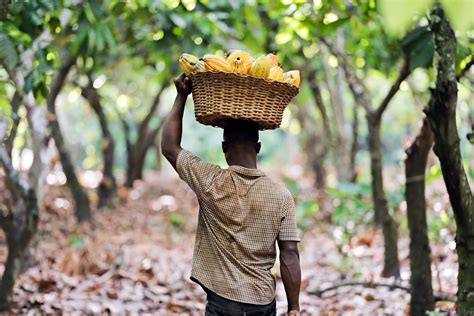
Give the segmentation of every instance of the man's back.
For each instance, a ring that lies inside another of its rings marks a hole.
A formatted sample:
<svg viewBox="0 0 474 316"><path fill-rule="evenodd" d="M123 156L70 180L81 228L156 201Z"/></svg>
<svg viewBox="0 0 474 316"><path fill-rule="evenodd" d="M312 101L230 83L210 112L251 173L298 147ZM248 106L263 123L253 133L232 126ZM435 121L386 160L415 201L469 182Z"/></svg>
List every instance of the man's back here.
<svg viewBox="0 0 474 316"><path fill-rule="evenodd" d="M276 256L275 240L298 241L293 200L287 189L275 183L261 171L233 165L226 169L202 161L184 149L178 156L176 167L181 178L188 183L198 197L200 208L192 272L192 278L212 291L228 299L251 304L268 304L274 299L275 281L270 271L274 264Z"/></svg>
<svg viewBox="0 0 474 316"><path fill-rule="evenodd" d="M280 271L287 298L289 315L297 315L299 310L299 292L301 284L301 272L298 253L294 203L290 193L285 189L276 185L261 172L257 170L257 156L261 149L257 122L231 119L226 119L223 134L222 149L230 169L223 170L217 166L202 161L181 147L183 117L186 100L192 89L192 82L183 74L174 80L178 92L172 110L163 124L161 149L163 154L180 175L198 196L200 208L192 271L192 279L201 284L207 293L206 316L221 315L250 315L271 316L276 315L275 281L270 271L275 259L275 241L277 241L280 252Z"/></svg>

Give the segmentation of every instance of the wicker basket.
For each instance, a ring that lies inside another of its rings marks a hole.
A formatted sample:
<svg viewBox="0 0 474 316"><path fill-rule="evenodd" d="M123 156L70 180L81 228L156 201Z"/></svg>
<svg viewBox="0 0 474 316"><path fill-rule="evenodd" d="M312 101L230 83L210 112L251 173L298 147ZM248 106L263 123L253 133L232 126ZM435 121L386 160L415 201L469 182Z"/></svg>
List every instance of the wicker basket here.
<svg viewBox="0 0 474 316"><path fill-rule="evenodd" d="M191 74L190 76L192 83L192 92L195 108L195 116L197 121L205 125L209 125L217 127L224 127L227 119L232 118L257 122L260 130L274 129L280 126L284 110L289 103L298 94L299 89L291 84L273 81L268 79L258 78L244 74L223 72L219 71L208 71Z"/></svg>

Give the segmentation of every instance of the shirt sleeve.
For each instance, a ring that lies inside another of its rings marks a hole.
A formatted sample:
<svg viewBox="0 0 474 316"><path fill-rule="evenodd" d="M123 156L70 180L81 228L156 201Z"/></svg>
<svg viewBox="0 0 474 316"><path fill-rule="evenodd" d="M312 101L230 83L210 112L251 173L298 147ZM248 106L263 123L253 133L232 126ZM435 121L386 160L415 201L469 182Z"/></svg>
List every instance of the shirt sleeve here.
<svg viewBox="0 0 474 316"><path fill-rule="evenodd" d="M295 241L299 242L300 240L298 233L296 221L296 216L295 207L294 203L293 198L289 192L283 204L283 217L281 221L279 232L277 238L280 241Z"/></svg>
<svg viewBox="0 0 474 316"><path fill-rule="evenodd" d="M181 150L179 154L177 159L176 166L177 172L180 178L187 183L194 192L199 196L201 192L205 192L214 178L221 170L219 166L203 161L199 158L194 155L190 152L186 150Z"/></svg>

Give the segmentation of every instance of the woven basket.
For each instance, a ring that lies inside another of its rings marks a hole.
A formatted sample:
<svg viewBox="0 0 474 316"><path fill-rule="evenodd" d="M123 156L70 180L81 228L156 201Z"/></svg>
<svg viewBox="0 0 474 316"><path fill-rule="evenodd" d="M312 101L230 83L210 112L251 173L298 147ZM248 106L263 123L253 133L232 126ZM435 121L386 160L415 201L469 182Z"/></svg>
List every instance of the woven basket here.
<svg viewBox="0 0 474 316"><path fill-rule="evenodd" d="M209 125L217 127L224 127L228 118L234 119L247 120L257 122L260 130L275 129L280 126L284 110L289 103L298 94L299 89L291 84L273 81L268 79L258 78L244 74L223 72L219 71L206 71L189 75L192 82L192 92L195 108L195 116L197 121L205 125Z"/></svg>

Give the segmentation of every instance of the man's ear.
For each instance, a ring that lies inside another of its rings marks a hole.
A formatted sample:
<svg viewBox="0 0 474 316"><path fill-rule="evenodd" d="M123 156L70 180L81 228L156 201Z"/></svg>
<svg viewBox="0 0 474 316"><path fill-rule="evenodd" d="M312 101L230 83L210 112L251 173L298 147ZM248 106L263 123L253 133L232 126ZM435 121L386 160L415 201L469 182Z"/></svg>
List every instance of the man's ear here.
<svg viewBox="0 0 474 316"><path fill-rule="evenodd" d="M261 149L261 144L259 141L256 145L256 151L258 155Z"/></svg>
<svg viewBox="0 0 474 316"><path fill-rule="evenodd" d="M222 149L224 154L226 154L228 150L228 145L224 140L222 143Z"/></svg>

